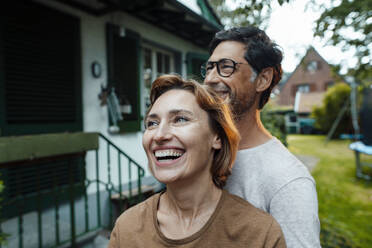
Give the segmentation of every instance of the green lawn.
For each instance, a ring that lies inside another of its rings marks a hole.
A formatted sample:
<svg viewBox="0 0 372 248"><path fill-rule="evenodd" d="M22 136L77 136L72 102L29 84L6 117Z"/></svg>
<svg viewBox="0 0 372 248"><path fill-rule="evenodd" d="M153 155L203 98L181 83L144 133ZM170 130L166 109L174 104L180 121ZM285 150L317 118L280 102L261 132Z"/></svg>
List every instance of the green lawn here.
<svg viewBox="0 0 372 248"><path fill-rule="evenodd" d="M289 149L295 154L309 155L318 157L320 161L312 172L317 184L317 188L319 205L319 216L321 221L322 229L321 237L323 244L323 248L328 247L372 247L372 182L356 179L355 174L355 162L354 153L348 147L349 141L341 140L331 141L325 145L325 136L309 135L288 135ZM372 156L362 158L371 160ZM344 245L339 244L344 242Z"/></svg>

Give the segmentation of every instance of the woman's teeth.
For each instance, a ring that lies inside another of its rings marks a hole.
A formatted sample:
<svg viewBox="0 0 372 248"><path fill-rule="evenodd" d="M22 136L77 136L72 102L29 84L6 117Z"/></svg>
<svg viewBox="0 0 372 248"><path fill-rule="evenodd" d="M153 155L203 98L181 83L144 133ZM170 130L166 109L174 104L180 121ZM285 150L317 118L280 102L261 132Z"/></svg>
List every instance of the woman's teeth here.
<svg viewBox="0 0 372 248"><path fill-rule="evenodd" d="M166 149L168 150L158 150L154 153L157 160L165 161L174 160L182 156L184 152L182 152L178 150L170 149Z"/></svg>

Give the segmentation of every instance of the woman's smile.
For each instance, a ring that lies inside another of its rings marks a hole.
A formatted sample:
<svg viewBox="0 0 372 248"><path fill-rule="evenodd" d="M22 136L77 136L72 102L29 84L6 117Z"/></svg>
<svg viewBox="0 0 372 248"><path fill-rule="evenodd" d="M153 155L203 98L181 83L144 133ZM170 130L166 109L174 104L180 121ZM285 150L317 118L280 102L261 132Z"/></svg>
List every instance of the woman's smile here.
<svg viewBox="0 0 372 248"><path fill-rule="evenodd" d="M170 166L174 165L182 159L185 153L185 150L178 148L172 148L161 147L154 149L154 156L156 160L156 165L161 167L162 166Z"/></svg>

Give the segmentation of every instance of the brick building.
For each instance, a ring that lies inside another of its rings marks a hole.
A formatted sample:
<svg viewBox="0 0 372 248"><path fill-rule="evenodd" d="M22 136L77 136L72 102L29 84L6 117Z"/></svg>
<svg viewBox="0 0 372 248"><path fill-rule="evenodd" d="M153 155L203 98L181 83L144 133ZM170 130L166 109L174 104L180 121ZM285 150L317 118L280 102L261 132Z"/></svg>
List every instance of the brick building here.
<svg viewBox="0 0 372 248"><path fill-rule="evenodd" d="M290 76L287 81L282 87L279 96L277 104L287 106L294 106L295 102L296 93L298 92L302 93L321 92L325 92L329 86L334 85L335 79L332 75L330 66L313 47L310 47L305 55L299 64L294 71Z"/></svg>

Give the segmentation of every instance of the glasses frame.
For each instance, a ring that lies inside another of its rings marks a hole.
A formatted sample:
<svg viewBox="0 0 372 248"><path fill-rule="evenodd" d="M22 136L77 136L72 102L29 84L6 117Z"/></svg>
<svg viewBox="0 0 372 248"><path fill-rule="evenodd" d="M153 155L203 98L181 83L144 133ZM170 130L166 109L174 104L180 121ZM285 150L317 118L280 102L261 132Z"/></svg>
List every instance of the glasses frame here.
<svg viewBox="0 0 372 248"><path fill-rule="evenodd" d="M211 64L213 66L211 70L216 66L219 76L224 77L226 78L231 76L236 70L237 69L236 65L240 64L244 64L248 65L248 63L236 62L234 60L226 58L223 58L217 61L208 61L205 63L201 65L200 71L202 78L205 78L207 74L207 64ZM224 62L226 61L231 61L233 64L233 69L231 73L227 75L222 75L220 69L220 63Z"/></svg>

